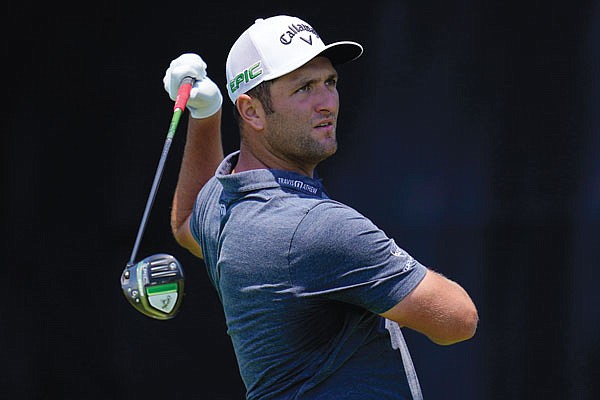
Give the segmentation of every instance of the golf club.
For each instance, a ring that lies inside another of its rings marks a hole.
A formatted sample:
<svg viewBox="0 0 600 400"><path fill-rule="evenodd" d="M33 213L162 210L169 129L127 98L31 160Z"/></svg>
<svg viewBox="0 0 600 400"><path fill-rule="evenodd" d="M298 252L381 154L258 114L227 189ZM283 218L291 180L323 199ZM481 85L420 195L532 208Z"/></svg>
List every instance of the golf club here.
<svg viewBox="0 0 600 400"><path fill-rule="evenodd" d="M175 102L174 111L150 192L131 255L129 261L122 273L120 281L123 293L128 301L136 310L149 317L161 320L172 319L177 313L183 300L184 280L184 273L181 263L171 255L162 253L151 255L138 262L135 260L145 228L160 182L169 150L181 116L187 103L194 80L190 77L185 77L181 82Z"/></svg>

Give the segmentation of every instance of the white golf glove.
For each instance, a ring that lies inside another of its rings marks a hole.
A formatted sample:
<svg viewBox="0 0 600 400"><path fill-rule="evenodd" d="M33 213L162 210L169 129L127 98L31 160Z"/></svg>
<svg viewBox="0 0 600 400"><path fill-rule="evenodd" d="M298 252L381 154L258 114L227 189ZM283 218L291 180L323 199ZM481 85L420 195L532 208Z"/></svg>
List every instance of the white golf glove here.
<svg viewBox="0 0 600 400"><path fill-rule="evenodd" d="M176 99L178 90L182 79L189 76L195 79L187 105L191 117L197 119L206 118L214 114L220 109L223 100L221 92L215 83L206 74L206 64L198 54L186 53L171 61L169 68L166 71L163 81L165 89L174 102Z"/></svg>

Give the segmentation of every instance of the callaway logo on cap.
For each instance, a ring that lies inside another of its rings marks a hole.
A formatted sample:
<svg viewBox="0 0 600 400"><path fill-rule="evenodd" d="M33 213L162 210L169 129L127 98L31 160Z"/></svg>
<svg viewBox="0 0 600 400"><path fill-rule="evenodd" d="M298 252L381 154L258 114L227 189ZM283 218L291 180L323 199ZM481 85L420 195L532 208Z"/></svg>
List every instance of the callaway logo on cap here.
<svg viewBox="0 0 600 400"><path fill-rule="evenodd" d="M314 28L299 18L282 15L263 19L257 19L254 24L244 31L231 48L226 63L227 90L231 101L235 103L239 95L245 93L262 82L282 76L300 67L318 55L322 55L330 59L333 65L344 63L358 58L364 50L360 44L349 41L343 41L325 45Z"/></svg>

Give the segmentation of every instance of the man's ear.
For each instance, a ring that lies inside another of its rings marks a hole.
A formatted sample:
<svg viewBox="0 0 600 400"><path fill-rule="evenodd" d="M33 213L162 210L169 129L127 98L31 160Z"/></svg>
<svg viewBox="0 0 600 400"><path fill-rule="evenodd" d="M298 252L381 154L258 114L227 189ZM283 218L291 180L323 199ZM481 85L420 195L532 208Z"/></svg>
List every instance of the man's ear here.
<svg viewBox="0 0 600 400"><path fill-rule="evenodd" d="M259 131L264 130L265 120L265 114L264 110L260 101L246 94L242 94L237 98L235 107L236 106L241 117L244 121L251 125L254 130Z"/></svg>

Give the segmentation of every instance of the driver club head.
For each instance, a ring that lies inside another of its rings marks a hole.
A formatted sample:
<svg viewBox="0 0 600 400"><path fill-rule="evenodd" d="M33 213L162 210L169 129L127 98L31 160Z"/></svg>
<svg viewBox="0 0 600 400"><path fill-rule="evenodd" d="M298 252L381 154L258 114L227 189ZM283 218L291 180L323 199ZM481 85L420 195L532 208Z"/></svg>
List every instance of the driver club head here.
<svg viewBox="0 0 600 400"><path fill-rule="evenodd" d="M154 319L165 320L173 318L177 313L183 300L184 278L183 269L179 261L169 254L154 254L132 265L128 263L121 276L121 287L124 295L131 305L141 313Z"/></svg>

